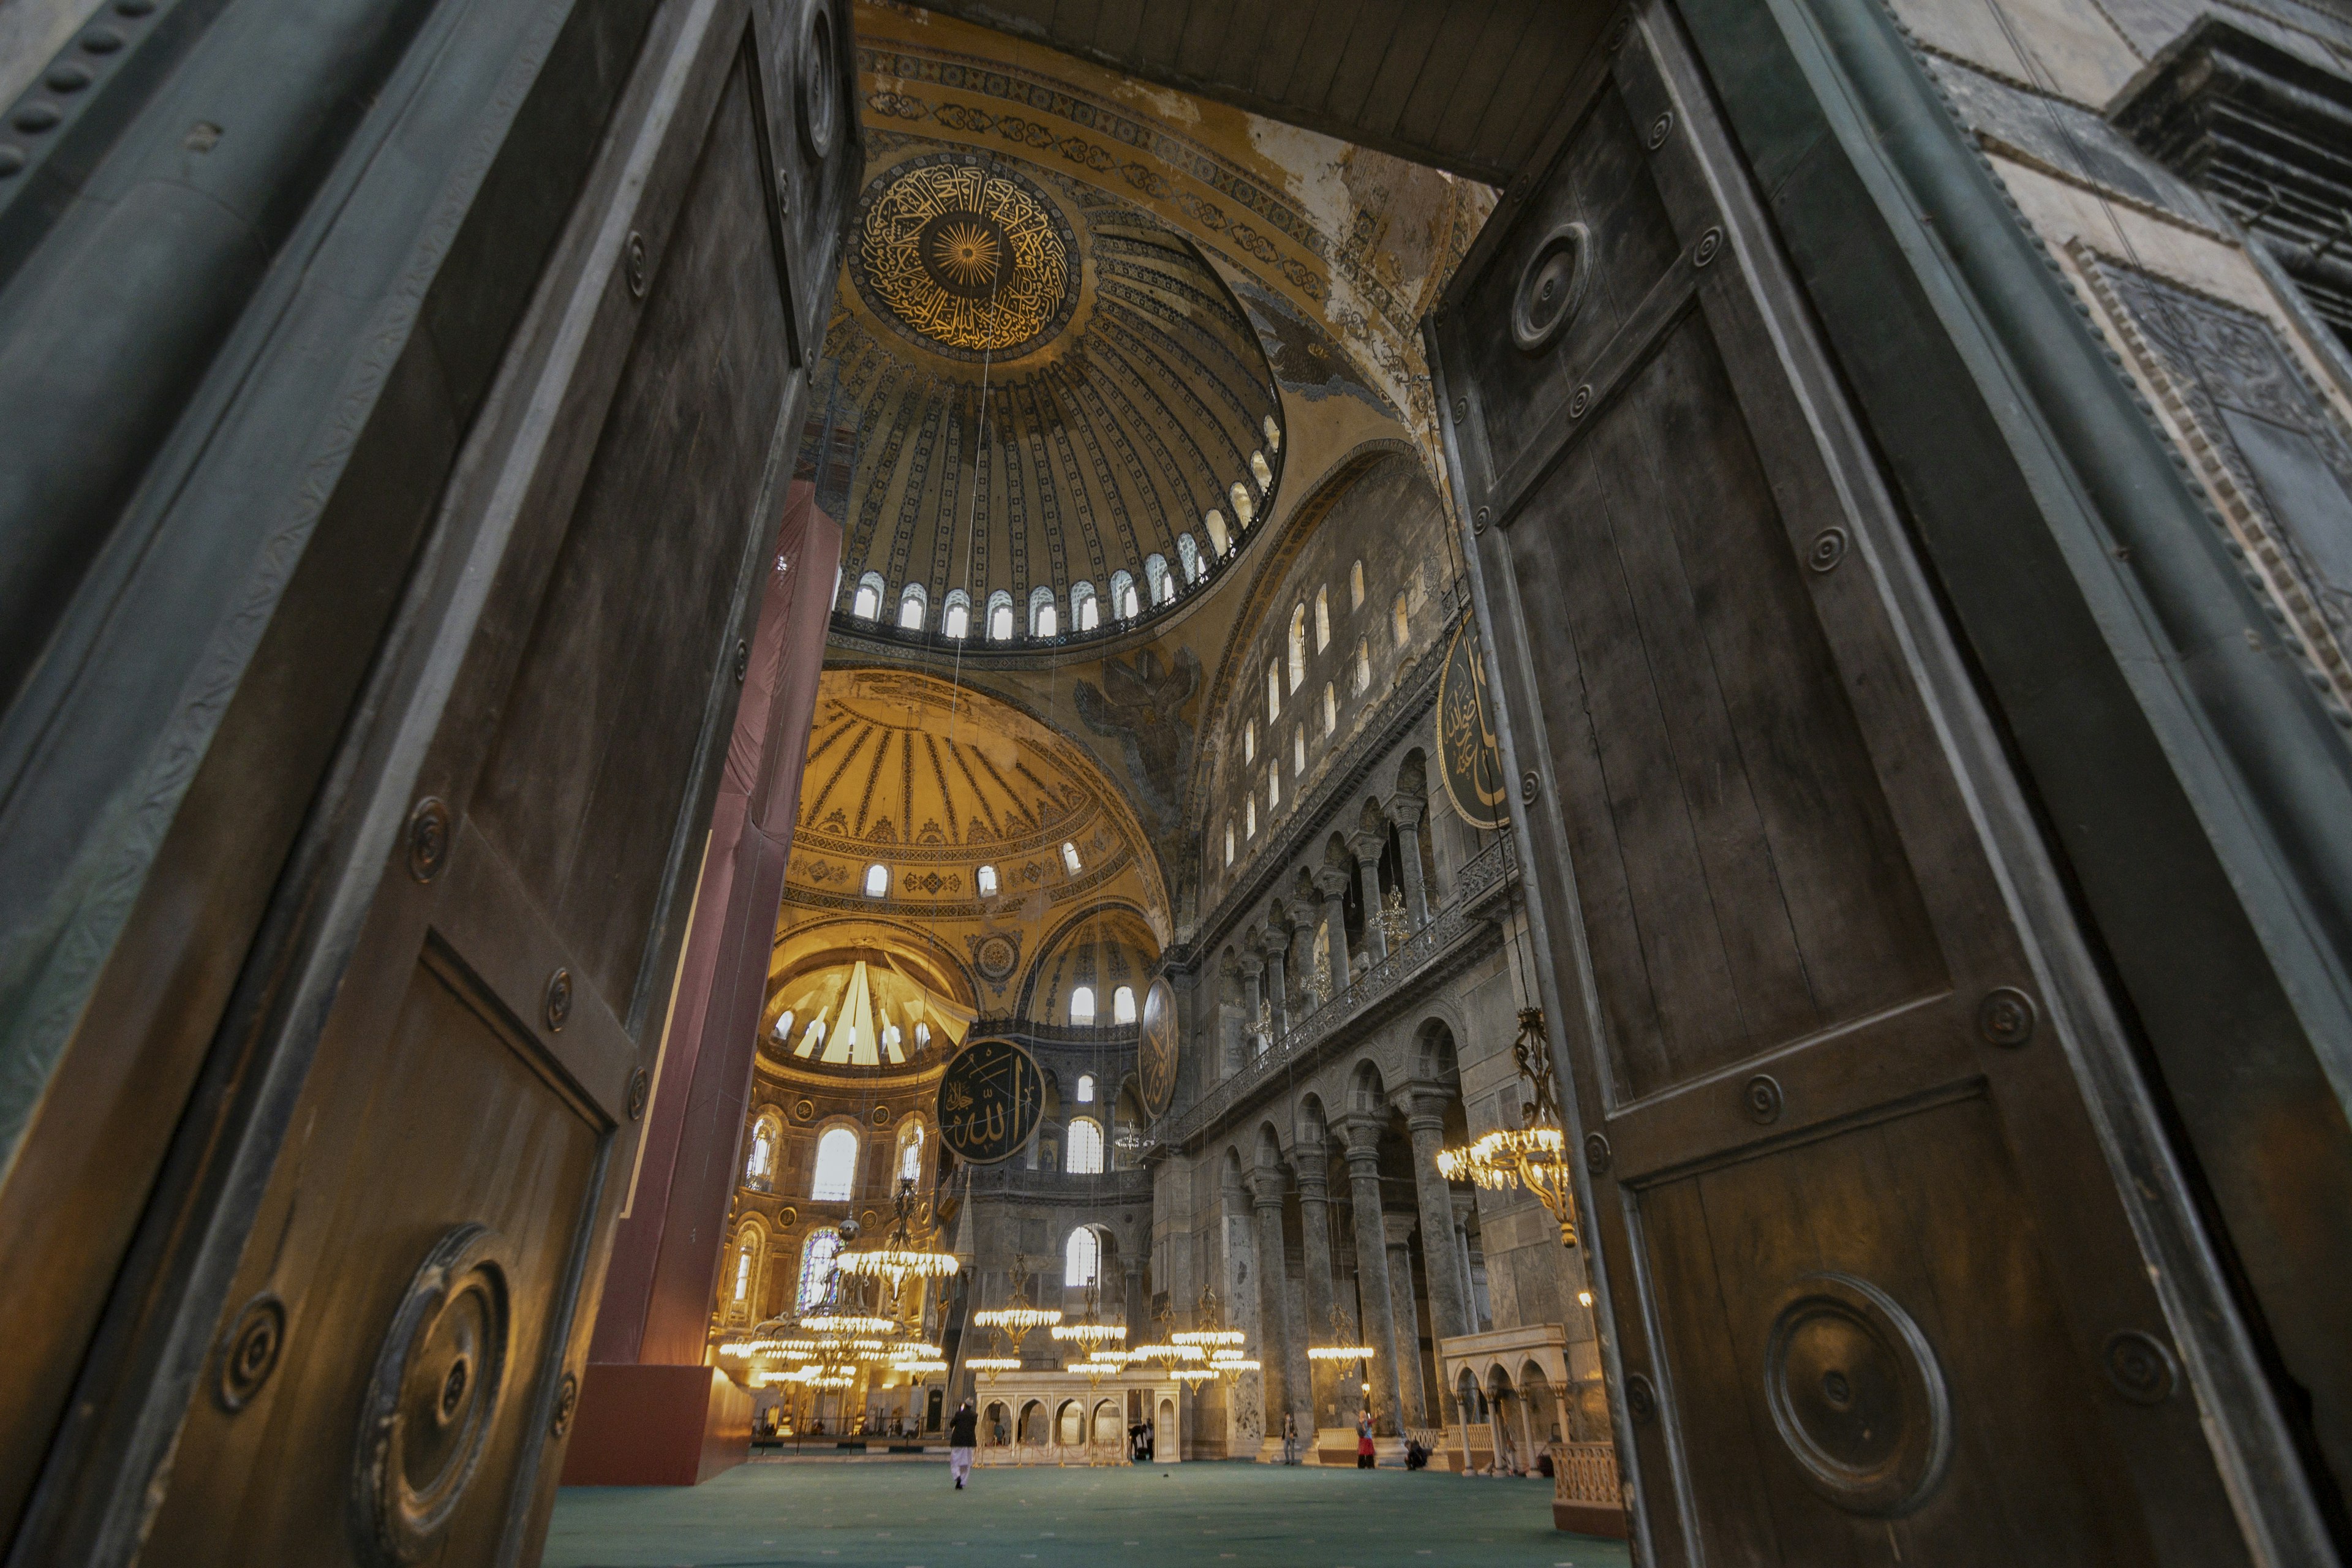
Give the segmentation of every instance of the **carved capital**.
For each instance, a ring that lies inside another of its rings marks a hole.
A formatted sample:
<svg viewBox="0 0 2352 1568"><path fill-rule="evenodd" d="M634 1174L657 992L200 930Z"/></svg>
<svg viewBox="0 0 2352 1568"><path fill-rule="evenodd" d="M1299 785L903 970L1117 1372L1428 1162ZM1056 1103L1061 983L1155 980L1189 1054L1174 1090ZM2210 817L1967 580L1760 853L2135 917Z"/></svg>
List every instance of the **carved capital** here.
<svg viewBox="0 0 2352 1568"><path fill-rule="evenodd" d="M1415 1081L1402 1086L1391 1094L1391 1100L1405 1116L1408 1128L1417 1137L1425 1131L1442 1137L1444 1113L1459 1098L1450 1089L1440 1084L1425 1081Z"/></svg>
<svg viewBox="0 0 2352 1568"><path fill-rule="evenodd" d="M1258 931L1255 939L1257 949L1268 962L1281 962L1286 955L1290 940L1287 930L1269 924Z"/></svg>
<svg viewBox="0 0 2352 1568"><path fill-rule="evenodd" d="M1360 830L1347 837L1346 842L1349 850L1360 862L1376 862L1386 847L1386 835L1367 830Z"/></svg>
<svg viewBox="0 0 2352 1568"><path fill-rule="evenodd" d="M1405 1247L1417 1226L1417 1218L1409 1211L1383 1213L1382 1226L1386 1246L1392 1250Z"/></svg>
<svg viewBox="0 0 2352 1568"><path fill-rule="evenodd" d="M1342 1118L1333 1124L1346 1141L1345 1153L1351 1164L1360 1159L1376 1159L1379 1141L1385 1127L1385 1118L1369 1113L1356 1113Z"/></svg>
<svg viewBox="0 0 2352 1568"><path fill-rule="evenodd" d="M1346 868L1327 866L1314 873L1314 886L1327 900L1338 900L1343 899L1353 874Z"/></svg>
<svg viewBox="0 0 2352 1568"><path fill-rule="evenodd" d="M1402 832L1417 831L1425 805L1425 793L1419 792L1408 794L1401 792L1388 801L1386 810L1390 822Z"/></svg>

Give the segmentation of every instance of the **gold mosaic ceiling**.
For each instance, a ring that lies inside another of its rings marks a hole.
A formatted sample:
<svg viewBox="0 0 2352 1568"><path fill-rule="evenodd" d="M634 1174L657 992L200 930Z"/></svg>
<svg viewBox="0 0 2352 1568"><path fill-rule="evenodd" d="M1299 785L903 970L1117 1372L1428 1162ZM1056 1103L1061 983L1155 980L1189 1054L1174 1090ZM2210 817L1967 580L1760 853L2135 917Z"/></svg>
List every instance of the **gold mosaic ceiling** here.
<svg viewBox="0 0 2352 1568"><path fill-rule="evenodd" d="M1219 563L1218 532L1236 554L1274 506L1283 463L1282 406L1258 332L1222 279L1186 237L1133 204L1034 163L875 129L868 132L869 174L822 361L800 466L845 530L837 625L883 640L943 644L950 593L966 595L964 653L982 658L1037 646L1032 599L1051 595L1056 643L1115 636L1181 603ZM1007 595L1017 633L1009 646L989 637L989 601ZM1082 584L1096 595L1096 626L1082 625ZM917 626L899 628L912 584ZM864 618L849 615L869 585Z"/></svg>

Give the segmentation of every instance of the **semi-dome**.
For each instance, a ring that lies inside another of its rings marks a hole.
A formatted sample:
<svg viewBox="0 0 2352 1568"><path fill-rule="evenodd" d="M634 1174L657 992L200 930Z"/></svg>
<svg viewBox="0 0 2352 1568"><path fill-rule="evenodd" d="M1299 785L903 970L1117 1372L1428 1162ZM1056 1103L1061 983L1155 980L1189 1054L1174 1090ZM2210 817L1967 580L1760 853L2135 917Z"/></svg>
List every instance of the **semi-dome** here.
<svg viewBox="0 0 2352 1568"><path fill-rule="evenodd" d="M854 226L803 463L845 528L836 627L848 634L937 644L982 657L1117 636L1172 609L1238 551L1272 505L1282 466L1281 405L1258 334L1227 287L1189 241L1142 210L1022 160L879 136Z"/></svg>

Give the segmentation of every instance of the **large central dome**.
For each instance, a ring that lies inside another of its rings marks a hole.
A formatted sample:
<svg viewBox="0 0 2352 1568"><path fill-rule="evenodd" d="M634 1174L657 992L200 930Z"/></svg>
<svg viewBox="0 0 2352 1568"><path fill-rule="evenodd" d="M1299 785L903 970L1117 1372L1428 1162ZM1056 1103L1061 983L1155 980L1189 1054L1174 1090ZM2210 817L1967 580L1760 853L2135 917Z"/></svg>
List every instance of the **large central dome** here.
<svg viewBox="0 0 2352 1568"><path fill-rule="evenodd" d="M1281 405L1260 336L1222 279L1188 240L1138 206L1034 163L877 132L824 362L800 466L845 527L837 629L883 641L932 645L979 657L1024 654L1124 633L1175 607L1237 553L1273 503L1282 462Z"/></svg>

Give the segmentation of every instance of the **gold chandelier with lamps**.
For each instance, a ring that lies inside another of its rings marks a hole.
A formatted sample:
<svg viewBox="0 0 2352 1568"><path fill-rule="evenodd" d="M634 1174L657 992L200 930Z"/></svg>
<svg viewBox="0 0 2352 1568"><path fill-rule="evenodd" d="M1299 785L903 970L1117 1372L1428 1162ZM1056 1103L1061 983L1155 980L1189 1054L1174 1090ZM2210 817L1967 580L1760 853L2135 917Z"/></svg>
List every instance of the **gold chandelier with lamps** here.
<svg viewBox="0 0 2352 1568"><path fill-rule="evenodd" d="M1212 1285L1203 1289L1196 1309L1196 1322L1192 1329L1170 1333L1166 1337L1173 1345L1200 1347L1214 1359L1219 1359L1244 1342L1246 1336L1243 1331L1226 1326L1223 1320L1221 1301Z"/></svg>
<svg viewBox="0 0 2352 1568"><path fill-rule="evenodd" d="M1375 1357L1377 1350L1370 1344L1358 1342L1350 1334L1337 1301L1332 1304L1330 1317L1330 1338L1328 1342L1310 1344L1307 1353L1310 1361L1348 1362L1368 1362Z"/></svg>
<svg viewBox="0 0 2352 1568"><path fill-rule="evenodd" d="M1064 1314L1060 1310L1033 1306L1027 1298L1031 1278L1024 1255L1017 1255L1011 1279L1011 1295L1006 1306L973 1313L971 1321L978 1326L990 1328L1010 1337L1016 1352L1024 1339L1035 1329L1060 1323Z"/></svg>
<svg viewBox="0 0 2352 1568"><path fill-rule="evenodd" d="M854 1246L839 1253L835 1259L835 1269L844 1276L881 1279L888 1283L894 1299L907 1279L934 1279L952 1276L961 1266L955 1256L915 1237L912 1215L916 1179L903 1176L898 1184L894 1223L887 1236L878 1242Z"/></svg>
<svg viewBox="0 0 2352 1568"><path fill-rule="evenodd" d="M1124 1323L1107 1323L1101 1321L1099 1310L1099 1279L1089 1281L1087 1287L1085 1315L1079 1321L1050 1324L1050 1335L1055 1340L1074 1344L1091 1354L1099 1354L1105 1348L1125 1341L1129 1331Z"/></svg>
<svg viewBox="0 0 2352 1568"><path fill-rule="evenodd" d="M1521 1128L1492 1131L1463 1148L1441 1149L1436 1156L1439 1172L1449 1180L1466 1180L1482 1188L1499 1192L1521 1187L1535 1194L1557 1219L1564 1247L1577 1245L1576 1215L1571 1166L1555 1088L1554 1073L1542 1010L1528 1006L1519 1011L1520 1030L1513 1047L1520 1071L1532 1086L1534 1100L1523 1108Z"/></svg>

